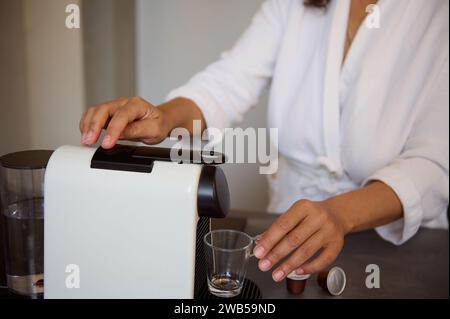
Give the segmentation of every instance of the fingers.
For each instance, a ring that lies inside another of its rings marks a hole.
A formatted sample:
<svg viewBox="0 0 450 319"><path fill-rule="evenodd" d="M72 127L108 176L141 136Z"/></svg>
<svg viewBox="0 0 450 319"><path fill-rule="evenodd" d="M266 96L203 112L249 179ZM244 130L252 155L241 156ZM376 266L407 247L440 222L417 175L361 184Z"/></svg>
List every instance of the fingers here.
<svg viewBox="0 0 450 319"><path fill-rule="evenodd" d="M323 232L319 231L312 236L302 245L284 262L273 272L272 276L274 280L278 282L282 280L293 271L298 268L302 265L318 251L323 246L324 236Z"/></svg>
<svg viewBox="0 0 450 319"><path fill-rule="evenodd" d="M138 98L134 98L129 100L127 104L119 108L114 114L110 121L108 126L106 130L105 136L102 142L102 147L106 149L112 148L117 142L120 137L128 124L138 119L145 119L148 115L151 109Z"/></svg>
<svg viewBox="0 0 450 319"><path fill-rule="evenodd" d="M254 255L261 260L259 262L259 267L262 271L266 271L282 261L272 274L274 281L280 281L297 269L297 274L302 274L306 273L311 274L327 267L335 260L342 248L345 234L341 226L332 213L327 210L325 206L319 203L306 200L302 200L297 202L268 229L257 244L254 250ZM308 261L321 250L321 254L313 260ZM291 255L285 259L290 253Z"/></svg>
<svg viewBox="0 0 450 319"><path fill-rule="evenodd" d="M120 107L127 103L128 98L121 98L87 109L80 122L80 130L82 134L82 143L86 145L91 145L95 143L100 135L101 131L109 120Z"/></svg>
<svg viewBox="0 0 450 319"><path fill-rule="evenodd" d="M299 223L305 218L308 212L311 208L308 201L300 201L295 204L284 214L277 219L264 234L261 238L259 242L255 247L254 254L257 258L261 259L265 257L277 243Z"/></svg>
<svg viewBox="0 0 450 319"><path fill-rule="evenodd" d="M302 222L290 232L259 262L259 266L260 270L265 271L269 270L271 268L287 255L300 246L309 238L316 232L320 229L320 225L317 220L312 218L306 217Z"/></svg>
<svg viewBox="0 0 450 319"><path fill-rule="evenodd" d="M304 264L298 269L296 271L297 274L310 274L319 272L328 267L334 262L342 249L343 243L335 242L326 247L319 256L309 262Z"/></svg>
<svg viewBox="0 0 450 319"><path fill-rule="evenodd" d="M154 144L159 142L164 138L161 134L161 129L157 123L154 119L149 119L143 120L133 122L127 125L120 135L119 139L130 140L138 140L148 144Z"/></svg>
<svg viewBox="0 0 450 319"><path fill-rule="evenodd" d="M87 142L91 143L91 144L95 143L98 139L100 135L102 130L111 117L112 117L120 106L120 104L115 104L113 105L103 105L97 108L93 113L90 120L90 126L88 134L86 138Z"/></svg>
<svg viewBox="0 0 450 319"><path fill-rule="evenodd" d="M79 127L81 132L82 136L81 140L82 144L86 144L86 143L88 139L89 126L92 116L95 111L95 109L91 107L84 113L80 121Z"/></svg>

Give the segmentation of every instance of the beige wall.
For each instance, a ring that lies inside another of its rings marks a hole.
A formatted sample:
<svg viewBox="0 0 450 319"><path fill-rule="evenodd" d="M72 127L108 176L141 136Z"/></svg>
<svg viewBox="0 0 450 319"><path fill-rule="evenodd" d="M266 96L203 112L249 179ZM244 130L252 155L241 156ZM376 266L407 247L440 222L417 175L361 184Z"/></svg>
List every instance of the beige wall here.
<svg viewBox="0 0 450 319"><path fill-rule="evenodd" d="M79 29L68 29L65 25L66 16L65 8L68 3L79 3L79 1L69 0L24 0L25 16L26 59L28 87L27 93L29 110L31 138L31 147L55 148L63 144L75 144L79 142L78 120L85 107L83 75L82 44L81 33Z"/></svg>
<svg viewBox="0 0 450 319"><path fill-rule="evenodd" d="M0 123L1 136L0 153L32 148L55 148L63 144L76 144L79 140L77 120L83 111L85 103L83 81L82 39L80 30L66 28L65 23L66 16L65 6L70 3L80 3L74 0L1 0L2 27L0 29L0 36L3 40L0 61L0 95L6 97L6 101L2 101Z"/></svg>
<svg viewBox="0 0 450 319"><path fill-rule="evenodd" d="M104 101L113 99L119 96L132 96L136 94L135 85L136 80L135 63L135 36L134 23L135 17L134 0L97 0L93 1L84 1L82 6L84 57L85 68L86 100L87 105L94 105Z"/></svg>
<svg viewBox="0 0 450 319"><path fill-rule="evenodd" d="M12 0L0 0L0 98L0 154L9 152L28 147L30 141L29 122L29 118L27 114L27 101L26 94L27 86L25 60L26 62L24 31L24 22L22 1Z"/></svg>

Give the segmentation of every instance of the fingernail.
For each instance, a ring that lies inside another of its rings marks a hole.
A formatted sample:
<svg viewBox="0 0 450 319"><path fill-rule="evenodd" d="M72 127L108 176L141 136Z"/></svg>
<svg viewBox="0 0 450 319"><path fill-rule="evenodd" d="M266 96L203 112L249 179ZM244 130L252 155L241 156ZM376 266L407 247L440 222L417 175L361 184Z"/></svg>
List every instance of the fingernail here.
<svg viewBox="0 0 450 319"><path fill-rule="evenodd" d="M106 135L103 140L102 143L102 147L109 147L111 142L111 137L110 135Z"/></svg>
<svg viewBox="0 0 450 319"><path fill-rule="evenodd" d="M273 280L278 282L279 281L284 277L284 272L280 270L276 271L273 275Z"/></svg>
<svg viewBox="0 0 450 319"><path fill-rule="evenodd" d="M88 144L92 139L93 135L94 135L92 131L87 132L89 133L84 133L82 138L82 142L86 144Z"/></svg>
<svg viewBox="0 0 450 319"><path fill-rule="evenodd" d="M264 247L260 246L256 246L254 250L254 253L255 257L260 258L264 256Z"/></svg>
<svg viewBox="0 0 450 319"><path fill-rule="evenodd" d="M303 275L304 274L304 270L301 268L300 268L296 270L296 274L299 275Z"/></svg>
<svg viewBox="0 0 450 319"><path fill-rule="evenodd" d="M85 133L83 133L81 137L81 142L84 144L86 142L86 138L87 134Z"/></svg>
<svg viewBox="0 0 450 319"><path fill-rule="evenodd" d="M265 271L269 270L271 266L271 262L267 259L262 260L259 264L259 267L261 271Z"/></svg>

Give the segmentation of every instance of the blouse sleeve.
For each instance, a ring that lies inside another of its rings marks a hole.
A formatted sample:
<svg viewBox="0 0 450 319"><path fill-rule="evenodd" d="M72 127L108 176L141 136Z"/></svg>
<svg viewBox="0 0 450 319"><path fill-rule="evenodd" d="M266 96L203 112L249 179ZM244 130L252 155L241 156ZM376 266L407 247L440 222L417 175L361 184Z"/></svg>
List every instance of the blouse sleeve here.
<svg viewBox="0 0 450 319"><path fill-rule="evenodd" d="M377 180L384 182L394 190L403 205L403 219L394 222L377 228L376 230L381 237L395 244L400 245L412 237L422 225L444 215L447 210L449 199L449 72L448 57L443 69L437 78L421 112L417 118L404 150L397 159L388 166L374 173L366 182Z"/></svg>

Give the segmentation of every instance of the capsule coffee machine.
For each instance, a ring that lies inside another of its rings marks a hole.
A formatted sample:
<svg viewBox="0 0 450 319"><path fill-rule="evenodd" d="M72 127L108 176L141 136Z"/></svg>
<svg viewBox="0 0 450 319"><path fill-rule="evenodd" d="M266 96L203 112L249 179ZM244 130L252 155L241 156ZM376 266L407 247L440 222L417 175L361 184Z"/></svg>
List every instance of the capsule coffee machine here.
<svg viewBox="0 0 450 319"><path fill-rule="evenodd" d="M54 152L47 166L45 178L44 277L46 298L196 298L206 283L205 261L203 254L203 236L210 228L210 218L224 217L229 209L229 191L225 176L218 165L204 164L213 158L215 163L224 162L224 155L190 151L172 161L169 149L118 145L110 150L64 146Z"/></svg>

